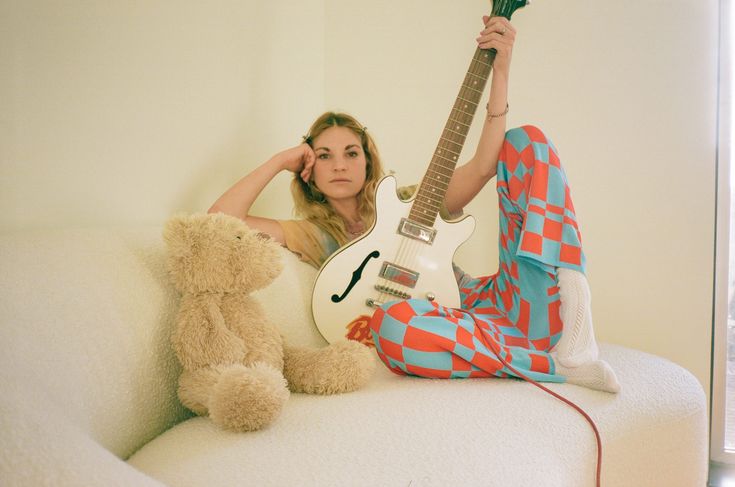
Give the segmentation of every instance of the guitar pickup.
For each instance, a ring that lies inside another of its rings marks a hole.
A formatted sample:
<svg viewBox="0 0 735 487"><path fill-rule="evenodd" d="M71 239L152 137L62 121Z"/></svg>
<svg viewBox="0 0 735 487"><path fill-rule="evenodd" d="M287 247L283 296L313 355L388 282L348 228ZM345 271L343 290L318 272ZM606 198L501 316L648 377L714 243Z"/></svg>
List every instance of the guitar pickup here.
<svg viewBox="0 0 735 487"><path fill-rule="evenodd" d="M417 281L419 277L419 273L410 270L410 269L393 264L389 262L384 262L380 272L380 277L395 283L411 288L415 288Z"/></svg>
<svg viewBox="0 0 735 487"><path fill-rule="evenodd" d="M412 221L402 217L398 229L399 234L431 245L433 243L436 233L435 229Z"/></svg>

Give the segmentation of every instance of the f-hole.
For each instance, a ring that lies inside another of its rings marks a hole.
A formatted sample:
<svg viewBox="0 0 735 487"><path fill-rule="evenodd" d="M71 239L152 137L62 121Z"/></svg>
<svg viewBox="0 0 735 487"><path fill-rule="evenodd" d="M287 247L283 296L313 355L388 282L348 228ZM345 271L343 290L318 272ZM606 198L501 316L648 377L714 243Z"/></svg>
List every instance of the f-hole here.
<svg viewBox="0 0 735 487"><path fill-rule="evenodd" d="M331 302L338 303L345 299L346 297L355 285L361 278L363 270L371 258L378 258L380 255L380 251L374 250L366 256L362 262L352 273L352 277L350 283L344 291L341 296L334 294L331 297Z"/></svg>

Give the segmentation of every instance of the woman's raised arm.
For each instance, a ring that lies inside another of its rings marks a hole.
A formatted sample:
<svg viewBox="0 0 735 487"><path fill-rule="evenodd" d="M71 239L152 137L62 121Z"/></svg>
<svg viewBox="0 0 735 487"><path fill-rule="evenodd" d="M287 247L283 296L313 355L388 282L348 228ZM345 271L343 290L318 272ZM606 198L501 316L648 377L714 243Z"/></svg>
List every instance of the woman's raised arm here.
<svg viewBox="0 0 735 487"><path fill-rule="evenodd" d="M445 196L445 205L451 214L458 214L475 197L488 181L496 175L498 157L505 137L508 90L508 82L512 49L516 32L508 20L502 17L483 17L485 27L477 39L479 47L483 49L495 48L497 52L493 65L490 93L487 113L478 145L474 156L466 163L455 170Z"/></svg>

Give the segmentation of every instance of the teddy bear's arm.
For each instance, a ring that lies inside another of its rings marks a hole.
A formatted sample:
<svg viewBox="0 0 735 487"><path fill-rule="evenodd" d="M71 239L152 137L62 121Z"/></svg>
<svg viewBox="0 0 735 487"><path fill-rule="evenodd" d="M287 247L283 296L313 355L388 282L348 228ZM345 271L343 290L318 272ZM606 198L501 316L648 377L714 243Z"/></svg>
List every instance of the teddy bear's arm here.
<svg viewBox="0 0 735 487"><path fill-rule="evenodd" d="M224 317L217 302L211 298L205 303L201 303L193 309L189 307L182 307L173 341L178 356L184 368L188 370L193 370L205 366L241 362L247 351L246 346L243 340L227 328Z"/></svg>

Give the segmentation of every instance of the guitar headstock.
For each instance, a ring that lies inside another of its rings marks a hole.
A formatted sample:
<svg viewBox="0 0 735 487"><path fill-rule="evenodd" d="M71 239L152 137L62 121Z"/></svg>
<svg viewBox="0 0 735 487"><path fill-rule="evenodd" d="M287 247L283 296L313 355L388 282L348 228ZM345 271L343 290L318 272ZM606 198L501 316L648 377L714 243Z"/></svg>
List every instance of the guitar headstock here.
<svg viewBox="0 0 735 487"><path fill-rule="evenodd" d="M518 9L519 9L531 3L529 0L493 0L492 16L501 16L506 18L510 20L513 13Z"/></svg>

